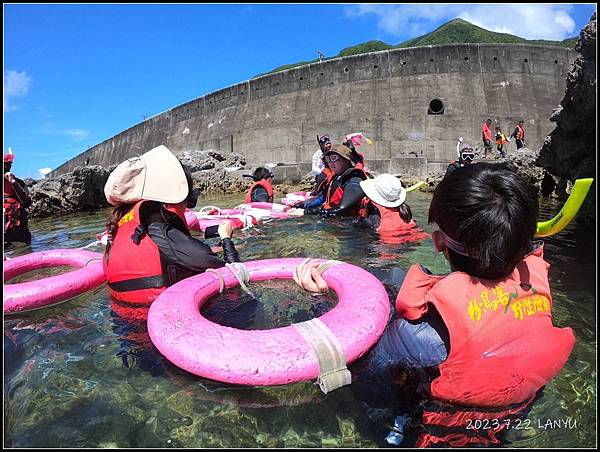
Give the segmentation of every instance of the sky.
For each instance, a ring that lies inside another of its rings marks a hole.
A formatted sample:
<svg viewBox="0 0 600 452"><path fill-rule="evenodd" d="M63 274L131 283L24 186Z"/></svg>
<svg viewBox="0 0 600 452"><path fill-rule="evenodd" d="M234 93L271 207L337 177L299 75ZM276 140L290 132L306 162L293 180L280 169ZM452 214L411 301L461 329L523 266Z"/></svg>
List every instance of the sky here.
<svg viewBox="0 0 600 452"><path fill-rule="evenodd" d="M153 116L211 92L239 83L283 65L318 58L317 50L329 57L337 55L342 49L371 40L378 40L394 45L430 32L449 20L459 17L488 30L513 34L528 39L561 40L578 35L596 9L595 3L580 4L200 4L17 4L3 3L3 151L11 147L15 157L12 170L17 177L37 179L89 148Z"/></svg>

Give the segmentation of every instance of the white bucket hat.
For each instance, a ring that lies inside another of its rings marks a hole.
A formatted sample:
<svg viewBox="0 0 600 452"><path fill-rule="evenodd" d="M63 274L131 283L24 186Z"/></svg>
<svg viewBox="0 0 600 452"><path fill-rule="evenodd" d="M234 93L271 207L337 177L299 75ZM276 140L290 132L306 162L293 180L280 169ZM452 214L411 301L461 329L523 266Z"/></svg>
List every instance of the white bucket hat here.
<svg viewBox="0 0 600 452"><path fill-rule="evenodd" d="M374 202L383 206L392 208L400 206L405 200L406 196L406 192L398 178L390 174L382 174L372 179L364 180L360 182L361 187L367 196Z"/></svg>
<svg viewBox="0 0 600 452"><path fill-rule="evenodd" d="M172 152L165 145L160 145L140 156L131 158L118 165L109 176L104 188L104 192L107 200L111 205L117 205L136 202L143 199L172 204L176 204L186 199L189 191L186 177L182 165Z"/></svg>

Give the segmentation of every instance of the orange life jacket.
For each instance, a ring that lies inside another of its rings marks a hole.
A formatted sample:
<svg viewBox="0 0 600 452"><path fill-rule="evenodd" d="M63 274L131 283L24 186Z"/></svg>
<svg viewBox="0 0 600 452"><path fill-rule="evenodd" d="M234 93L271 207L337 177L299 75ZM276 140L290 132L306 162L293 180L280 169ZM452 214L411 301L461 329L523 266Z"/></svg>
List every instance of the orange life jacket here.
<svg viewBox="0 0 600 452"><path fill-rule="evenodd" d="M571 328L557 328L552 325L551 308L552 304L547 272L549 265L543 259L543 245L524 258L509 276L499 281L482 280L461 272L454 272L446 276L429 275L418 265L411 266L396 300L396 308L399 315L411 320L419 319L427 310L427 303L432 303L439 312L447 327L450 339L450 352L447 360L439 365L440 376L431 383L431 394L437 398L464 405L487 406L505 406L523 401L533 395L559 372L571 353L575 340Z"/></svg>
<svg viewBox="0 0 600 452"><path fill-rule="evenodd" d="M4 231L18 227L21 223L21 202L17 196L15 191L11 183L4 178L3 197L4 225Z"/></svg>
<svg viewBox="0 0 600 452"><path fill-rule="evenodd" d="M256 182L252 185L248 191L245 199L245 203L249 203L252 202L251 196L254 189L258 186L263 187L267 192L269 198L267 202L273 202L273 187L267 179L261 179L260 181Z"/></svg>
<svg viewBox="0 0 600 452"><path fill-rule="evenodd" d="M505 136L502 132L497 132L496 135L496 144L499 145L503 145L507 143L508 141Z"/></svg>
<svg viewBox="0 0 600 452"><path fill-rule="evenodd" d="M516 139L522 140L524 136L524 129L522 126L518 125L516 126L517 130Z"/></svg>
<svg viewBox="0 0 600 452"><path fill-rule="evenodd" d="M105 250L103 264L105 274L111 295L114 299L131 303L147 304L152 301L167 287L181 279L179 275L175 275L173 271L168 269L158 247L150 237L145 233L140 220L140 209L144 203L149 201L142 200L136 203L130 211L121 218L118 229L111 246ZM181 230L189 234L184 220L176 226Z"/></svg>
<svg viewBox="0 0 600 452"><path fill-rule="evenodd" d="M366 202L363 203L359 212L360 217L364 218L368 217L369 205L372 205L376 207L380 213L380 224L377 232L384 234L391 234L408 230L416 227L416 223L412 219L407 223L400 217L399 208L389 208L378 204L366 197Z"/></svg>
<svg viewBox="0 0 600 452"><path fill-rule="evenodd" d="M359 177L364 180L368 178L362 169L351 167L337 177L333 177L329 185L326 196L326 200L323 206L326 209L337 207L343 198L344 190L344 183L352 177ZM363 197L362 203L351 211L347 213L347 216L356 216L360 210L362 205L365 201Z"/></svg>

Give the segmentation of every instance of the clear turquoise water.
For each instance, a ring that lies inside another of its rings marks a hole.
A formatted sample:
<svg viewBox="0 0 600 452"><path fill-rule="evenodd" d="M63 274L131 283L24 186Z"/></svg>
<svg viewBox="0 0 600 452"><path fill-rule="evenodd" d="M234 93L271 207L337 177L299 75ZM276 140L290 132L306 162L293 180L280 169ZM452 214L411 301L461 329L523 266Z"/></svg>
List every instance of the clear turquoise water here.
<svg viewBox="0 0 600 452"><path fill-rule="evenodd" d="M51 308L4 317L4 444L8 447L381 447L391 419L375 415L348 385L324 396L312 382L265 388L228 385L193 376L166 361L150 343L143 323L125 324L112 313L106 286L102 286ZM508 430L502 442L507 447L592 447L596 445L596 276L595 238L569 227L559 235L546 240L545 255L550 264L554 324L573 328L577 338L575 349L561 373L548 384L525 418L530 429ZM311 218L275 220L235 235L242 261L275 257L317 257L337 259L358 265L381 277L392 301L398 288L384 279L387 270L420 262L438 274L449 270L441 256L432 264L432 247L430 238L415 244L387 245L373 235L346 226ZM242 327L282 326L318 315L335 305L335 299L325 297L313 298L287 280L253 284L261 304L246 303L238 290L227 292L227 300L241 300L236 308L223 316ZM57 248L81 247L95 240L95 235L103 229L108 210L53 219L32 220L30 224L34 239L30 247L15 243L4 251L10 256ZM411 193L408 201L418 224L429 232L426 219L431 194ZM244 200L242 195L199 200L199 205L233 206ZM549 218L560 207L554 202L542 201L543 218ZM543 428L548 420L570 419L569 427ZM47 270L28 278L49 274ZM244 316L251 312L251 323Z"/></svg>

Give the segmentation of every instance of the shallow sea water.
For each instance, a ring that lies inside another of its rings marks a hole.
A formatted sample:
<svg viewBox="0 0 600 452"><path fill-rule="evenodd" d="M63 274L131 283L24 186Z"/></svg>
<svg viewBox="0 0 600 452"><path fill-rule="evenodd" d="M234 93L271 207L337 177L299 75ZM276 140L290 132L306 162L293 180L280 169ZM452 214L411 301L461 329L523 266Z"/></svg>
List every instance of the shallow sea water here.
<svg viewBox="0 0 600 452"><path fill-rule="evenodd" d="M171 364L153 347L143 322L126 322L112 311L106 284L55 306L26 313L4 316L4 446L9 447L343 447L383 447L394 416L400 413L370 405L351 385L323 395L313 381L273 387L248 387L224 384L192 375ZM586 235L571 225L559 235L546 239L545 256L550 265L554 325L573 327L577 340L573 353L559 375L546 386L529 411L498 438L504 447L592 447L596 445L596 245L594 235ZM392 304L399 288L389 280L388 271L394 267L406 268L418 261L437 274L450 270L442 255L433 262L432 244L429 238L416 243L384 244L374 234L343 224L310 218L271 221L246 231L236 231L235 240L242 261L282 257L317 257L342 260L362 267L374 274L384 283ZM265 328L287 325L321 315L336 304L335 296L312 297L290 281L277 280L250 284L260 301L255 301L235 288L207 302L202 312L225 324L241 328ZM4 250L9 257L41 250L80 247L91 243L103 228L109 210L31 221L32 245L13 244ZM430 233L426 220L431 194L410 193L407 201L418 224ZM200 199L197 208L210 204L228 208L242 202L243 195ZM554 201L541 200L542 219L552 217L561 205ZM59 268L26 275L25 279L65 271ZM548 421L566 420L568 425L549 427ZM417 423L410 428L416 436L422 429ZM409 434L402 446L410 446L414 439ZM479 437L487 435L483 425ZM207 242L216 246L216 238Z"/></svg>

